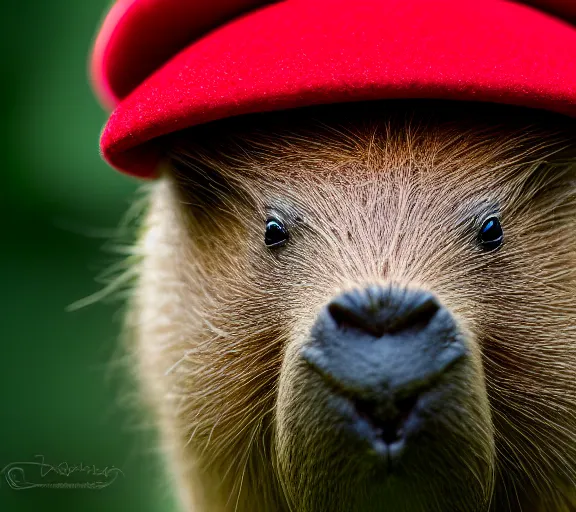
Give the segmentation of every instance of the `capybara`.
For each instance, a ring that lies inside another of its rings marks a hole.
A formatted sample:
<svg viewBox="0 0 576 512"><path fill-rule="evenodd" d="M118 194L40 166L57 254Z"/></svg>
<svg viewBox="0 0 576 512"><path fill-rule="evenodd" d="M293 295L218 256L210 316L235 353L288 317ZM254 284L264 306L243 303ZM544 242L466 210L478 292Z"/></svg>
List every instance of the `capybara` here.
<svg viewBox="0 0 576 512"><path fill-rule="evenodd" d="M137 247L139 276L129 316L130 344L142 395L156 416L167 460L186 511L409 512L565 512L576 510L576 151L574 121L536 110L481 104L405 100L344 104L234 117L181 131L164 139L170 150L159 179L152 183L149 205Z"/></svg>

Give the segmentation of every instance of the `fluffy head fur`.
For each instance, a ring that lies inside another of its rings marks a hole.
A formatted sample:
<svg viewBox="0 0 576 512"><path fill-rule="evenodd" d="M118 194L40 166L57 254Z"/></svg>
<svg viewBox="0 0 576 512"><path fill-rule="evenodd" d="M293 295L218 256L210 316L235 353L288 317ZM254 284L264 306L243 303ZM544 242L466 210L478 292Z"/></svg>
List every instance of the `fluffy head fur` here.
<svg viewBox="0 0 576 512"><path fill-rule="evenodd" d="M378 510L415 512L436 511L568 511L576 508L576 172L573 158L574 141L560 120L500 107L439 104L395 105L389 103L322 108L226 121L181 133L170 141L173 149L163 177L154 185L139 251L143 254L131 321L142 393L156 412L169 459L188 511L319 511ZM317 312L339 291L374 283L419 286L433 291L456 318L466 337L471 356L467 366L451 377L457 399L439 412L431 452L410 475L398 476L392 493L376 470L362 460L340 434L336 420L323 409L324 392L301 363L297 350L306 342ZM503 248L484 253L475 242L480 223L492 213L500 216L505 235ZM272 252L263 243L265 219L271 214L282 217L290 232L289 244Z"/></svg>

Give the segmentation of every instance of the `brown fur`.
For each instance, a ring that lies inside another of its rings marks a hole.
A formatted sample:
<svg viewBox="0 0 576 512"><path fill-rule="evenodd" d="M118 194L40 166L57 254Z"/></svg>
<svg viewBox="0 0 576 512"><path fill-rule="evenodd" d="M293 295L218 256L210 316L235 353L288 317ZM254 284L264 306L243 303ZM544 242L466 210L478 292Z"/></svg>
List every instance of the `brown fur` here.
<svg viewBox="0 0 576 512"><path fill-rule="evenodd" d="M494 511L561 512L576 509L576 167L570 158L574 143L563 120L513 109L425 103L409 106L403 103L331 107L233 120L191 130L171 138L172 152L163 176L153 187L139 252L142 256L131 318L141 392L156 413L165 448L187 511L343 511L347 510L422 511ZM315 405L324 399L323 392L303 370L297 355L320 308L339 291L371 283L396 283L431 289L453 313L466 334L472 356L470 364L455 379L459 400L441 413L442 444L404 484L402 498L371 492L368 483L380 478L358 463ZM500 212L506 240L501 250L485 254L474 242L482 218ZM291 237L287 246L273 253L263 243L264 222L270 210L285 218Z"/></svg>

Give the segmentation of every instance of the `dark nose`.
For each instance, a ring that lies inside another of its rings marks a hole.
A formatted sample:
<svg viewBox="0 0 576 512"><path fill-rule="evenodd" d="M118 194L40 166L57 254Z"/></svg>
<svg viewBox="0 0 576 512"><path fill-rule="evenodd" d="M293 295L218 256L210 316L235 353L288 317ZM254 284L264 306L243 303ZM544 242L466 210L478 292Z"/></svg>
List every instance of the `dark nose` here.
<svg viewBox="0 0 576 512"><path fill-rule="evenodd" d="M375 337L381 337L387 334L399 333L404 330L418 331L426 328L441 307L435 296L425 291L394 288L386 289L377 286L373 286L363 291L357 290L343 294L328 304L327 310L338 327L342 330L353 329L367 333Z"/></svg>
<svg viewBox="0 0 576 512"><path fill-rule="evenodd" d="M347 292L335 298L322 310L313 327L310 341L302 350L302 356L321 376L334 394L353 402L359 420L367 422L381 441L388 445L403 442L407 435L421 423L418 417L426 394L436 388L443 375L460 359L466 355L466 348L452 315L430 291L391 286L383 287L374 285L364 289Z"/></svg>

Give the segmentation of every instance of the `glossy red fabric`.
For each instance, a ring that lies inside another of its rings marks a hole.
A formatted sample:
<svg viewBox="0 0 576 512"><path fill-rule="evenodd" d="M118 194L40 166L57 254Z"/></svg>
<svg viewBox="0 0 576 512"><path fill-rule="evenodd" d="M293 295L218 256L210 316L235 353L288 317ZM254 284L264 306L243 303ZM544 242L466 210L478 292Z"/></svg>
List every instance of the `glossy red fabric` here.
<svg viewBox="0 0 576 512"><path fill-rule="evenodd" d="M100 138L103 156L111 165L127 173L143 177L154 177L163 150L156 137L195 125L235 115L330 103L378 99L423 98L484 101L545 109L576 117L576 27L569 22L576 18L576 0L530 0L532 6L503 0L289 0L268 5L259 0L214 0L207 2L184 0L120 0L110 12L97 39L91 67L95 87L106 104L116 106Z"/></svg>

